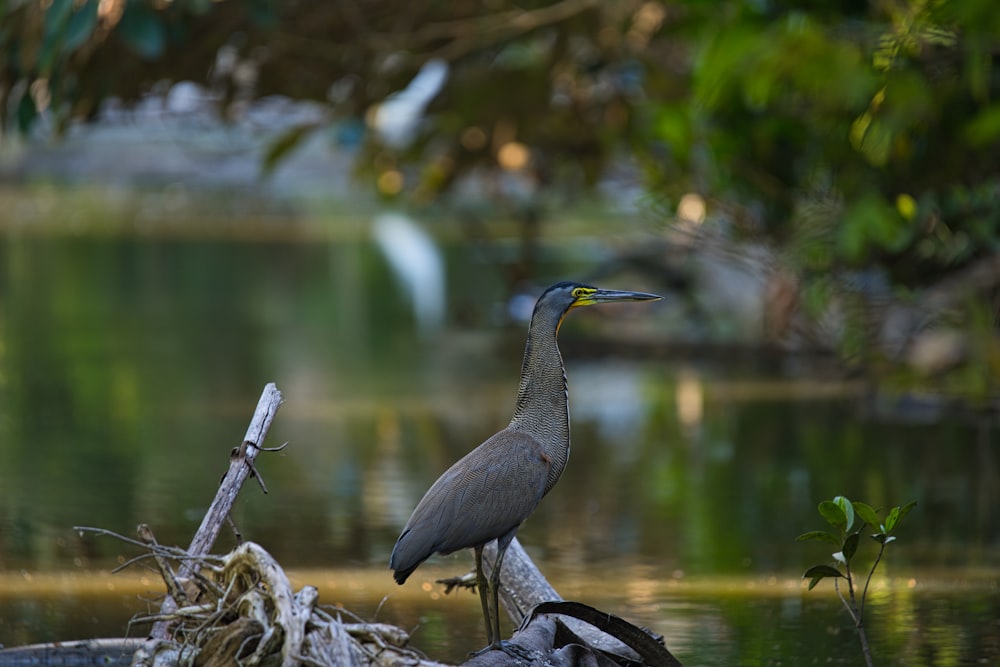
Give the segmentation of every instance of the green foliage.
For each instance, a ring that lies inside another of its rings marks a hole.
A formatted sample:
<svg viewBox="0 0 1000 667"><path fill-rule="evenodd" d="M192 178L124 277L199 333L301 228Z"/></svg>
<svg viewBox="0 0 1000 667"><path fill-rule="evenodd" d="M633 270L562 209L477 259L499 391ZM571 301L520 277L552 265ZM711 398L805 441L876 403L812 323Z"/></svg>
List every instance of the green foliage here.
<svg viewBox="0 0 1000 667"><path fill-rule="evenodd" d="M71 120L92 118L108 95L132 103L164 82L195 81L212 90L222 112L239 113L246 101L276 94L325 104L329 123L348 118L357 126L433 58L447 60L450 74L411 147L396 150L367 135L358 154L358 173L377 185L385 174L398 186L381 192L422 206L440 201L464 176L503 173L499 149L515 140L528 149L527 175L540 185L577 194L624 154L637 156L651 200L673 202L695 190L709 202L709 213L737 238L766 241L801 287L798 302L812 315L845 305L841 278L875 268L885 276L888 294L911 293L937 284L1000 253L1000 150L999 20L992 0L904 0L882 3L750 3L745 0L594 3L583 0L536 0L510 8L468 0L452 3L313 3L126 0L56 0L7 4L0 35L0 131L29 133L41 124L61 131ZM262 155L262 173L271 172L317 128L312 125L282 129ZM844 357L869 356L871 323L847 313L839 343ZM970 289L983 301L986 288L977 284Z"/></svg>
<svg viewBox="0 0 1000 667"><path fill-rule="evenodd" d="M863 624L865 603L871 579L888 545L897 539L892 533L915 505L915 501L891 508L886 514L884 520L879 518L879 512L866 503L854 502L843 496L837 496L831 501L824 500L817 506L820 515L835 531L811 531L798 536L798 541L821 541L837 545L840 549L832 554L833 564L819 564L809 567L802 576L810 580L808 588L812 590L822 579L845 580L849 596L844 596L840 588L836 586L837 593L855 624L867 663L870 667L872 663ZM862 534L868 527L876 529L869 537L879 544L877 555L870 568L858 601L852 564L858 552Z"/></svg>
<svg viewBox="0 0 1000 667"><path fill-rule="evenodd" d="M989 101L999 92L1000 80L992 76L988 48L995 48L998 36L966 23L980 11L956 11L952 3L910 0L874 6L866 12L798 8L785 12L752 9L738 1L700 9L694 2L670 34L691 44L696 56L687 75L687 94L664 103L652 132L669 148L672 159L649 162L655 181L677 193L695 187L725 202L740 230L787 240L802 225L816 199L809 192L840 202L825 222L836 230L836 247L823 258L824 269L864 266L875 261L904 259L898 278L908 284L916 247L927 235L940 208L932 200L989 183L1000 164L991 142L1000 132L1000 115ZM972 255L991 250L1000 225L989 216L990 240L978 237ZM948 221L953 232L983 223L978 214ZM915 205L903 213L895 203L902 193ZM686 133L681 119L698 118L696 126ZM988 1L963 3L983 8Z"/></svg>
<svg viewBox="0 0 1000 667"><path fill-rule="evenodd" d="M167 36L165 23L151 6L132 1L128 3L116 29L122 40L129 48L144 59L153 60L162 56L166 48Z"/></svg>
<svg viewBox="0 0 1000 667"><path fill-rule="evenodd" d="M279 135L267 148L262 163L262 169L265 174L272 172L284 158L319 128L315 123L304 123L293 126Z"/></svg>
<svg viewBox="0 0 1000 667"><path fill-rule="evenodd" d="M919 0L863 5L747 3L743 0L704 3L691 0L602 7L572 0L527 3L522 11L492 11L475 2L437 4L383 3L382 8L302 5L265 0L243 3L128 0L99 16L97 0L11 4L0 30L0 55L10 64L0 75L5 124L14 116L22 130L30 129L41 111L51 110L61 122L92 113L107 94L134 101L159 81L194 80L220 89L222 103L276 93L330 104L335 116L359 117L404 85L429 58L445 58L453 68L447 88L431 109L423 141L406 154L388 156L382 146L362 155L369 169L396 168L401 163L441 164L446 155L451 172L428 190L437 197L464 171L496 162L497 138L527 141L543 165L564 165L592 180L606 162L626 145L642 157L651 187L670 197L695 188L726 204L740 230L790 239L819 188L843 203L828 224L844 227L825 263L831 268L911 255L951 189L975 190L1000 166L993 144L1000 133L1000 112L995 102L1000 88L992 63L998 40L991 0L952 2ZM240 63L255 69L256 83L239 95L215 60L222 45L234 51ZM268 155L267 169L288 151L290 133ZM470 127L485 133L484 140L462 145L461 133ZM902 216L894 203L905 192L917 206ZM976 215L947 223L955 233L976 220ZM418 180L408 190L427 196Z"/></svg>
<svg viewBox="0 0 1000 667"><path fill-rule="evenodd" d="M839 313L835 345L845 360L879 361L879 316L884 313L886 300L934 288L950 277L972 275L1000 251L1000 197L995 176L1000 170L997 58L1000 36L990 0L958 2L915 0L857 5L753 4L734 0L708 5L690 2L665 29L663 37L685 45L693 55L669 82L670 96L652 96L651 153L645 164L649 180L662 200L697 190L713 204L708 213L735 237L763 242L775 249L784 268L798 275L801 312L819 322L824 314ZM966 330L979 309L996 311L993 279L965 281L967 293L951 301L952 325ZM988 367L994 352L975 347L968 359L968 367ZM879 292L857 284L856 275L878 276Z"/></svg>
<svg viewBox="0 0 1000 667"><path fill-rule="evenodd" d="M901 507L897 506L890 509L883 521L878 518L878 512L869 505L862 502L853 502L843 496L837 496L832 501L824 500L818 506L819 515L837 532L819 531L812 531L799 535L796 539L800 541L823 541L839 546L840 550L833 554L834 561L840 565L848 567L856 554L861 534L868 525L878 531L870 537L883 546L895 540L892 532L915 505L915 501ZM811 567L804 576L811 579L810 590L824 577L844 577L845 575L834 567L824 565Z"/></svg>

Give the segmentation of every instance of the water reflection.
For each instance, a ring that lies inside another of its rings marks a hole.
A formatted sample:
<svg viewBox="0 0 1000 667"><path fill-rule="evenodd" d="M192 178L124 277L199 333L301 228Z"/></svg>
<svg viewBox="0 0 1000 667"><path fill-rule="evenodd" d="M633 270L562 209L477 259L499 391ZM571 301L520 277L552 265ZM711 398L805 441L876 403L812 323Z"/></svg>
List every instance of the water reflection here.
<svg viewBox="0 0 1000 667"><path fill-rule="evenodd" d="M272 427L273 444L291 441L288 451L258 460L271 495L247 487L234 514L245 536L263 544L288 568L340 568L323 579L354 578L361 587L330 586L330 598L372 615L385 595L382 618L419 629L414 639L435 657L459 659L482 630L475 596L438 599L428 577L399 589L385 565L396 535L422 493L449 464L508 421L514 398L525 325L497 326L503 303L482 303L481 265L473 266L462 248L443 248L449 271L449 321L436 338L421 340L407 299L375 247L363 243L275 244L23 237L0 240L0 572L85 572L111 567L130 550L111 540L78 537L71 525L98 525L128 534L142 520L166 543L187 544L266 381L276 380L288 400ZM752 368L718 368L709 363L675 364L615 348L572 345L607 332L608 319L579 316L562 330L573 415L573 455L561 482L518 535L563 595L620 613L665 634L678 655L692 664L801 664L801 656L856 665L855 639L830 590L804 594L794 586L803 567L828 557L820 546L795 544L793 536L816 526L815 502L839 493L880 504L919 501L885 566L886 587L872 599L872 640L890 665L970 664L1000 658L998 479L996 424L944 417L932 424L908 425L874 420L859 410L856 385L761 377ZM0 641L5 644L121 633L125 619L143 607L135 595L37 594L2 581ZM430 573L452 574L470 565L466 555L437 560ZM574 274L574 266L552 266L553 277Z"/></svg>
<svg viewBox="0 0 1000 667"><path fill-rule="evenodd" d="M372 226L375 240L397 279L400 291L408 295L416 319L417 329L421 336L429 337L438 333L444 324L445 310L445 281L443 259L435 243L424 229L411 219L400 214L386 213L376 217Z"/></svg>
<svg viewBox="0 0 1000 667"><path fill-rule="evenodd" d="M861 662L857 641L848 618L831 591L805 593L798 578L762 578L658 579L652 569L597 570L593 585L579 591L579 597L603 609L612 610L665 635L669 647L685 664L727 667L731 665L824 664L855 665ZM995 580L971 582L958 588L910 586L906 580L889 580L871 600L867 626L876 664L914 667L995 664L1000 651L1000 603ZM397 624L411 631L414 646L439 660L458 664L482 640L477 596L464 592L444 597L432 579L455 572L438 564L415 585L399 589L383 600L371 594L382 589L381 572L362 570L291 570L293 586L317 585L321 604L340 606L368 618ZM4 579L0 623L8 646L43 639L65 639L120 635L134 614L148 612L151 586L127 575L114 577L116 590L101 591L86 582L108 583L108 574L89 573L31 587L9 587L10 579ZM558 571L552 582L562 591L574 588ZM129 632L140 636L146 627L137 624Z"/></svg>

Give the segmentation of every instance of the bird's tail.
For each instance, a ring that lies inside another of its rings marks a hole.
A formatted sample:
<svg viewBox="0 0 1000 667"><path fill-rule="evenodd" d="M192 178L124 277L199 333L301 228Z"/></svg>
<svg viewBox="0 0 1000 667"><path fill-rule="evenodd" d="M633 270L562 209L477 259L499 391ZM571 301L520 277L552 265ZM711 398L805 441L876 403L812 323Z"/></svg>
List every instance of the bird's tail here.
<svg viewBox="0 0 1000 667"><path fill-rule="evenodd" d="M419 541L412 540L412 534L410 530L405 530L397 540L390 558L389 565L393 572L393 577L397 584L403 584L419 565L431 555L424 545L414 543Z"/></svg>
<svg viewBox="0 0 1000 667"><path fill-rule="evenodd" d="M393 577L397 584L402 585L407 579L415 570L419 564L405 569L394 569L393 573Z"/></svg>

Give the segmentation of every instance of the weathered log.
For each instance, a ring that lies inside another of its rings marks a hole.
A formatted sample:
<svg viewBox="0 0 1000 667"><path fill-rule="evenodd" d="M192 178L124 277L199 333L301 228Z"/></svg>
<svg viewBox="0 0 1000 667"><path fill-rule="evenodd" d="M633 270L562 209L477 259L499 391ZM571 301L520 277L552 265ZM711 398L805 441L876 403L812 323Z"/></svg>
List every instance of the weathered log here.
<svg viewBox="0 0 1000 667"><path fill-rule="evenodd" d="M79 666L102 665L109 667L124 667L131 664L133 654L142 642L142 638L109 638L74 641L55 642L8 648L0 650L0 667L23 667L43 665Z"/></svg>
<svg viewBox="0 0 1000 667"><path fill-rule="evenodd" d="M182 562L176 577L181 580L189 578L199 567L199 558L208 554L228 517L243 484L252 474L256 476L254 461L266 436L275 415L282 402L282 395L274 383L268 383L264 389L242 443L231 451L229 469L220 484L218 491L190 545L186 552L193 558ZM169 637L169 621L158 621L153 627L150 633L151 640L163 640ZM168 594L161 606L161 613L167 614L176 609L176 601Z"/></svg>
<svg viewBox="0 0 1000 667"><path fill-rule="evenodd" d="M548 614L556 618L552 638L544 655L545 662L554 665L576 665L581 651L587 654L591 664L622 664L614 658L657 667L681 667L681 663L651 635L624 620L578 603L565 602L547 580L515 537L507 551L500 574L500 601L513 622L522 626L512 639L519 644L523 641L537 642L538 634L527 633ZM466 667L489 667L518 664L514 659L499 651L493 651L466 662ZM490 544L484 551L483 565L489 577L496 554L496 544ZM561 624L573 638L555 642ZM578 646L567 651L561 650L570 646ZM542 621L548 633L547 621Z"/></svg>
<svg viewBox="0 0 1000 667"><path fill-rule="evenodd" d="M549 601L563 601L563 599L545 578L521 545L516 536L506 553L501 572L501 603L514 623L520 625L535 606ZM604 650L620 653L637 661L640 657L622 643L614 640L575 619L567 619L566 623L573 631L589 643ZM484 566L489 577L496 554L495 544L491 544L485 550Z"/></svg>

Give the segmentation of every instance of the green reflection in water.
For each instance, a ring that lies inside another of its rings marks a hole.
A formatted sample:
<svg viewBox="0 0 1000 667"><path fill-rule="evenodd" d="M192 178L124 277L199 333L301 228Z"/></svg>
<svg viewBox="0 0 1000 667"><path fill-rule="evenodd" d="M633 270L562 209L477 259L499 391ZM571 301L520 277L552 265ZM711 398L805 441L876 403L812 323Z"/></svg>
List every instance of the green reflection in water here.
<svg viewBox="0 0 1000 667"><path fill-rule="evenodd" d="M728 590L702 579L703 586L683 587L656 595L653 601L618 595L586 599L602 609L610 609L664 635L669 647L685 664L711 666L858 665L861 661L856 635L831 591L818 595L768 590L765 583L756 581L762 591ZM1000 657L1000 599L995 588L946 592L910 591L903 585L874 601L868 628L876 664L913 667L936 667L995 664ZM146 610L146 605L132 596L111 593L101 596L76 596L69 592L55 597L3 600L0 622L4 643L12 645L34 641L122 635L131 615ZM467 594L432 601L389 598L377 612L379 621L397 624L411 631L413 646L440 661L458 663L485 641L476 598ZM373 601L362 588L346 596L321 592L320 603L334 601L368 617L374 616ZM614 570L598 570L597 575L615 577ZM146 626L135 626L131 634L141 635Z"/></svg>
<svg viewBox="0 0 1000 667"><path fill-rule="evenodd" d="M188 543L265 382L276 380L287 398L272 430L271 445L290 440L289 450L260 461L271 495L247 488L234 515L245 537L264 544L286 567L362 567L385 572L385 585L362 592L370 607L396 590L385 567L396 534L421 494L445 467L505 422L512 408L524 325L497 326L501 304L474 294L483 269L470 261L468 248L447 248L452 324L433 340L419 339L409 311L378 254L365 243L264 243L24 237L0 242L0 570L109 568L133 552L112 540L78 536L69 527L85 523L129 534L138 522L150 523L162 543ZM565 476L519 535L565 596L634 614L666 635L693 664L803 664L801 656L853 665L858 657L843 614L822 591L794 597L682 596L661 602L595 593L607 580L624 589L640 575L649 579L792 576L825 555L817 546L793 543L794 536L814 526L816 501L840 493L877 504L920 501L883 571L894 578L938 570L961 582L969 571L986 572L982 591L950 596L897 594L873 607L873 641L898 664L974 664L979 657L997 661L997 579L1000 574L996 427L949 417L911 426L862 415L853 388L763 377L754 369L635 360L641 353L593 356L578 344L622 320L579 316L562 330L573 412L573 455ZM0 643L122 633L122 601L77 601L4 600ZM421 621L416 641L437 657L476 648L481 632L475 598L465 615L450 600L386 607L386 618L409 628ZM566 265L552 265L553 278L573 274Z"/></svg>

